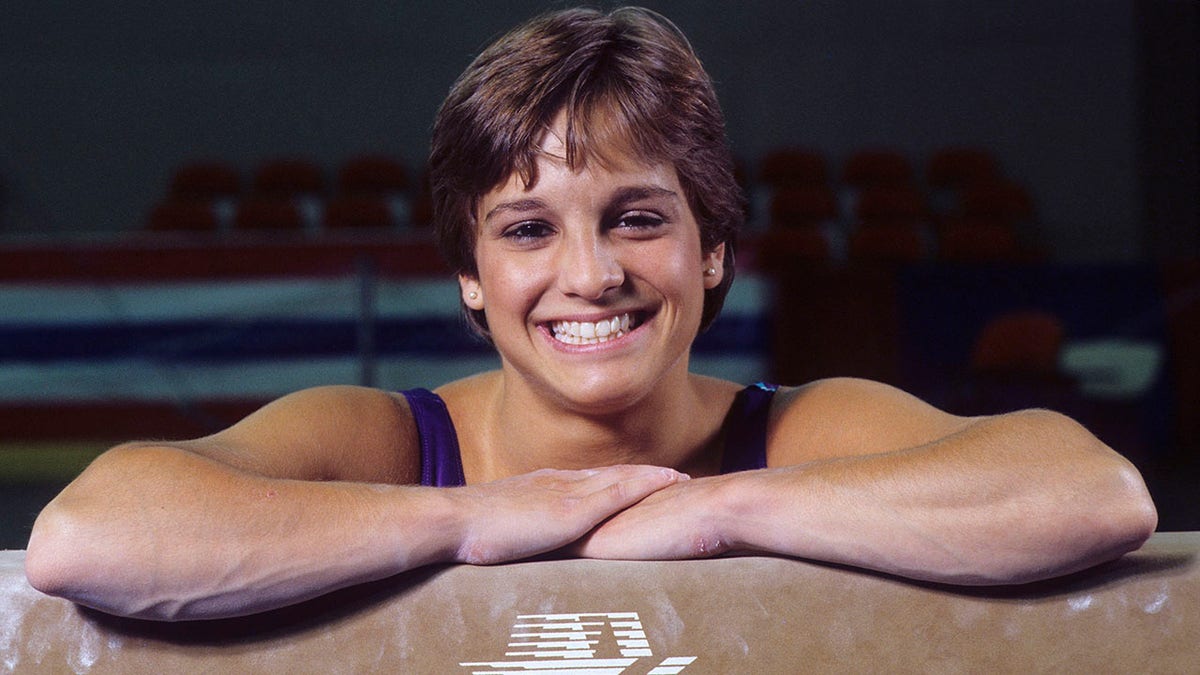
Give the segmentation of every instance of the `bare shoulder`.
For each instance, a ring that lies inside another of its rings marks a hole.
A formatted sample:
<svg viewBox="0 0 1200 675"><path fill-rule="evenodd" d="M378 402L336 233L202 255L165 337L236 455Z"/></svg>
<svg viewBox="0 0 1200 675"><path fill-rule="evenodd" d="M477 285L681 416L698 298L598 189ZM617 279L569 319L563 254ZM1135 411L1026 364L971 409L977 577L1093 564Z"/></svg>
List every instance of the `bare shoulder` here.
<svg viewBox="0 0 1200 675"><path fill-rule="evenodd" d="M803 386L781 388L774 399L768 430L768 463L775 467L823 459L879 453L922 445L956 432L969 424L971 419L949 414L898 388L879 382L855 378L832 378L813 382Z"/></svg>
<svg viewBox="0 0 1200 675"><path fill-rule="evenodd" d="M323 386L298 391L275 400L224 431L182 445L243 469L280 477L314 480L334 480L399 483L413 482L419 474L419 442L411 412L403 395L370 388L351 386Z"/></svg>

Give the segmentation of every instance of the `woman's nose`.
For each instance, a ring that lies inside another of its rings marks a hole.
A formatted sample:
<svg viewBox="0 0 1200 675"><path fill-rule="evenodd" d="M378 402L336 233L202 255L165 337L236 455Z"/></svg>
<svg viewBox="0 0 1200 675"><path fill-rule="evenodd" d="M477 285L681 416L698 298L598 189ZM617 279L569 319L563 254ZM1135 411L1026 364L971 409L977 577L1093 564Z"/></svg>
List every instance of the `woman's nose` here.
<svg viewBox="0 0 1200 675"><path fill-rule="evenodd" d="M612 249L599 235L577 239L565 246L564 255L560 256L559 271L560 286L564 293L590 300L598 300L609 290L620 286L624 280L623 270Z"/></svg>

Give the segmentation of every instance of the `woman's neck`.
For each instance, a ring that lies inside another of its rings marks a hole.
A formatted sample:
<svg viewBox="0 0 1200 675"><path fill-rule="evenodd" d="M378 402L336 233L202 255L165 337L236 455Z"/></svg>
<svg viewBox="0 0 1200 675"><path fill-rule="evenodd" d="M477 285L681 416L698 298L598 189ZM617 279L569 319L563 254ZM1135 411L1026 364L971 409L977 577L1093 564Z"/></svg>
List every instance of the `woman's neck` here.
<svg viewBox="0 0 1200 675"><path fill-rule="evenodd" d="M736 391L737 386L684 372L621 408L600 414L582 413L531 388L524 381L501 372L491 373L475 385L469 422L459 415L460 441L468 482L482 482L544 468L575 469L630 463L669 466L697 474L714 473L720 460L720 424Z"/></svg>

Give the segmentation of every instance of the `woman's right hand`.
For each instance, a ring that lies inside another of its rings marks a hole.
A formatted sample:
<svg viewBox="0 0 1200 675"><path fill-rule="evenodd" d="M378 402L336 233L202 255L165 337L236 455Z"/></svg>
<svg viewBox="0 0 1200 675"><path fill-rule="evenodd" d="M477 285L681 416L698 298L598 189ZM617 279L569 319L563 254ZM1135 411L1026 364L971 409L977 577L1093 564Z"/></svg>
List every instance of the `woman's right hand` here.
<svg viewBox="0 0 1200 675"><path fill-rule="evenodd" d="M581 538L606 519L637 503L650 494L689 477L670 468L640 465L619 465L597 469L575 470L541 470L487 483L451 489L446 495L457 501L462 517L455 561L472 564L492 564L525 558L561 548Z"/></svg>

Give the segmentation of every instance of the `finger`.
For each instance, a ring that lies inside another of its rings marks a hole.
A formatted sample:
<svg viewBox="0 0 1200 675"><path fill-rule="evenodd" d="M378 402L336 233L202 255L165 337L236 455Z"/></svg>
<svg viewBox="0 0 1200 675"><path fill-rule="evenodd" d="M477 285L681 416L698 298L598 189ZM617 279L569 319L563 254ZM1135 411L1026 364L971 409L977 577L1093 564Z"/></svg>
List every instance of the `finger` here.
<svg viewBox="0 0 1200 675"><path fill-rule="evenodd" d="M591 491L584 499L596 507L605 511L606 516L638 502L654 492L688 479L687 475L669 468L638 465L623 465L605 468L586 480Z"/></svg>

